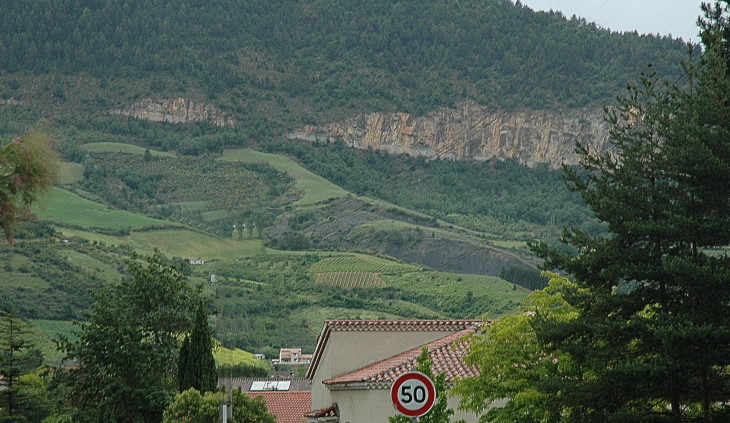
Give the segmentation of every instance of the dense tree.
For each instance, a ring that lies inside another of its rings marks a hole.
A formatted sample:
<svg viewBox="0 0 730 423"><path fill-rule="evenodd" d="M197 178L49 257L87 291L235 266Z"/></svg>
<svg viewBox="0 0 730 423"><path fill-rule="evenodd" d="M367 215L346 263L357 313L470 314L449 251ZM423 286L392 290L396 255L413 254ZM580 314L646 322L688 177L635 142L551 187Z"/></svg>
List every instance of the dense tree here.
<svg viewBox="0 0 730 423"><path fill-rule="evenodd" d="M549 281L547 288L534 292L525 299L518 314L506 316L494 321L482 332L471 336L470 352L464 359L469 364L479 366L480 376L460 380L452 392L461 397L460 408L484 415L481 420L497 423L508 423L559 422L563 411L560 407L553 406L558 393L555 388L580 376L578 369L568 355L556 351L548 352L540 342L532 324L536 316L553 323L570 322L580 318L578 311L566 301L565 297L587 293L565 277L548 273Z"/></svg>
<svg viewBox="0 0 730 423"><path fill-rule="evenodd" d="M541 244L534 248L546 261L546 266L561 269L571 274L585 294L566 296L566 301L580 312L581 318L559 323L538 316L532 320L539 343L551 354L566 354L580 371L572 381L554 386L551 406L561 410L559 421L718 422L730 419L730 258L725 247L730 244L730 94L728 1L704 6L707 19L701 21L704 50L699 60L686 64L685 82L663 84L654 75L646 75L608 116L612 126L612 152L591 152L581 148L584 169L566 171L570 188L578 191L597 217L606 224L609 236L596 237L577 230L567 230L563 239L578 253L565 253Z"/></svg>
<svg viewBox="0 0 730 423"><path fill-rule="evenodd" d="M33 372L38 364L33 353L33 344L28 340L31 333L31 326L21 320L12 313L3 312L0 316L0 372L2 387L0 391L0 422L28 422L32 411L36 409L37 405L33 403L33 398L29 394L28 381L22 377Z"/></svg>
<svg viewBox="0 0 730 423"><path fill-rule="evenodd" d="M88 323L82 325L77 342L62 342L62 347L68 357L78 360L79 368L62 375L71 388L71 401L79 411L78 417L84 421L136 422L161 420L163 412L175 394L179 339L191 327L195 306L200 299L200 291L190 286L181 271L156 251L144 260L136 259L129 263L130 280L114 285L103 285L95 294L95 300Z"/></svg>
<svg viewBox="0 0 730 423"><path fill-rule="evenodd" d="M211 330L208 320L208 312L204 304L200 302L197 307L195 320L190 334L186 335L181 348L178 363L178 388L181 392L193 388L202 393L214 391L217 386L217 375L213 353L213 339L211 335Z"/></svg>
<svg viewBox="0 0 730 423"><path fill-rule="evenodd" d="M220 421L219 412L221 405L225 403L230 405L232 400L232 415L229 423L276 423L276 417L268 412L263 397L252 398L238 389L229 394L222 392L210 392L203 394L192 388L177 395L163 416L163 423L183 423L187 422L206 423L215 423Z"/></svg>
<svg viewBox="0 0 730 423"><path fill-rule="evenodd" d="M5 239L13 242L13 230L16 224L30 215L30 205L34 203L40 193L50 188L56 176L56 157L50 146L50 136L37 131L33 131L4 145L0 146L0 227L3 231Z"/></svg>

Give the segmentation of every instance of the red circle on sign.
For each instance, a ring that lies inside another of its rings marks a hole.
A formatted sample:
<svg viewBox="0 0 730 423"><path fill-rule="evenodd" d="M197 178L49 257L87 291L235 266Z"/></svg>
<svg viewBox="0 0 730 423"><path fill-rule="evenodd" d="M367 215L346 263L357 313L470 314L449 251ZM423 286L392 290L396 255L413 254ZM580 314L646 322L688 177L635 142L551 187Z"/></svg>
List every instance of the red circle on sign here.
<svg viewBox="0 0 730 423"><path fill-rule="evenodd" d="M435 403L436 392L434 383L429 377L422 373L413 371L403 374L394 382L391 388L391 400L397 411L402 414L408 417L419 417L428 413Z"/></svg>

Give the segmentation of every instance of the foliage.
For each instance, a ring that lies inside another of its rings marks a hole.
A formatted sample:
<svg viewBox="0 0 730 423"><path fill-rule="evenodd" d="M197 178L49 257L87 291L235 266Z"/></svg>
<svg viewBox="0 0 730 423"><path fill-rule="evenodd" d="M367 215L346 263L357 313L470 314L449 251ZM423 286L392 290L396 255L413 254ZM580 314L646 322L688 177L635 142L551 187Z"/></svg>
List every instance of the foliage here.
<svg viewBox="0 0 730 423"><path fill-rule="evenodd" d="M469 353L464 359L467 364L478 366L480 372L479 376L460 380L453 390L454 394L461 397L460 408L484 415L480 420L498 423L558 422L563 410L553 406L555 395L554 387L581 376L567 354L548 352L539 341L533 325L538 316L541 321L556 323L574 321L580 317L578 311L566 301L566 297L585 293L566 278L555 274L545 274L549 279L548 286L529 295L522 304L519 314L505 316L492 322L482 333L472 335Z"/></svg>
<svg viewBox="0 0 730 423"><path fill-rule="evenodd" d="M45 399L45 392L42 381L35 372L40 366L41 358L30 340L34 330L33 326L21 320L13 313L2 311L0 315L0 376L3 388L0 392L0 422L39 422L48 411L49 404Z"/></svg>
<svg viewBox="0 0 730 423"><path fill-rule="evenodd" d="M110 204L128 210L185 222L193 221L199 226L212 227L225 234L232 225L241 222L254 223L258 228L270 224L272 217L267 209L276 205L276 199L290 188L292 181L290 177L266 165L225 162L208 156L197 158L156 157L148 161L140 154L108 153L88 153L85 162L84 179L78 185L84 189L94 192ZM192 201L207 201L205 209L190 211L173 204ZM223 210L222 218L214 222L204 220L202 212Z"/></svg>
<svg viewBox="0 0 730 423"><path fill-rule="evenodd" d="M264 367L261 366L243 363L239 363L235 364L223 364L218 367L218 374L222 377L228 377L249 378L256 377L260 378L268 376L268 370Z"/></svg>
<svg viewBox="0 0 730 423"><path fill-rule="evenodd" d="M7 0L1 19L0 58L6 72L17 74L26 71L65 74L85 73L103 79L146 78L143 94L147 96L201 90L210 98L223 102L252 128L267 126L269 119L286 120L293 113L301 123L326 113L329 117L366 109L394 110L419 113L470 98L491 106L547 108L584 106L597 101L610 101L640 63L653 62L664 72L677 75L682 42L664 37L612 33L576 17L568 18L556 12L534 12L525 6L507 1L422 2L417 0L391 1L295 2L216 2L204 4L190 0L174 5L158 0L129 5L111 0L93 1L26 2L21 0ZM65 103L78 95L57 79L45 82L48 97ZM108 107L107 93L87 98L91 106ZM250 133L266 134L265 128ZM184 148L196 148L195 142Z"/></svg>
<svg viewBox="0 0 730 423"><path fill-rule="evenodd" d="M46 134L37 131L33 131L4 145L0 145L0 227L4 232L4 238L12 243L14 226L20 221L29 217L30 213L29 207L37 200L39 194L49 189L56 177L56 157L50 146L51 138Z"/></svg>
<svg viewBox="0 0 730 423"><path fill-rule="evenodd" d="M612 126L613 151L601 154L580 148L584 171L567 170L569 188L579 192L596 216L607 225L609 236L596 237L574 229L565 231L564 241L575 248L575 253L560 252L541 243L534 248L546 261L546 265L571 273L583 293L564 297L582 318L559 322L537 318L533 323L540 344L551 354L566 355L580 374L552 387L551 409L559 410L560 422L597 421L668 422L688 421L719 422L730 419L730 308L730 259L726 249L716 252L713 247L730 245L730 101L730 54L726 45L730 41L729 2L705 5L706 19L701 21L704 51L699 60L686 63L686 85L663 83L653 74L645 75L638 86L631 86L628 95L620 100L619 107L607 114Z"/></svg>
<svg viewBox="0 0 730 423"><path fill-rule="evenodd" d="M230 404L226 394L222 392L208 392L203 394L192 388L177 395L175 399L163 415L163 423L182 423L186 422L205 423L215 423L219 421L219 408L225 402ZM231 393L233 413L229 423L276 423L275 417L267 411L266 405L262 397L253 398L242 392L239 387Z"/></svg>
<svg viewBox="0 0 730 423"><path fill-rule="evenodd" d="M428 352L428 347L423 347L421 354L416 359L416 365L415 370L424 374L433 381L436 393L436 398L433 406L429 412L417 420L423 423L449 423L454 413L453 409L448 408L448 403L446 377L446 373L441 373L435 376L432 369L433 362L430 358ZM389 423L411 423L412 419L402 415L393 416L388 419Z"/></svg>
<svg viewBox="0 0 730 423"><path fill-rule="evenodd" d="M190 422L199 423L216 423L220 421L220 407L223 402L223 394L218 392L207 392L202 394L194 388L190 388L178 394L170 405L163 414L162 423Z"/></svg>
<svg viewBox="0 0 730 423"><path fill-rule="evenodd" d="M179 355L177 377L178 375L178 388L181 392L193 387L202 393L215 391L218 379L213 352L213 340L211 336L211 330L208 320L208 312L202 301L197 308L191 333L185 336Z"/></svg>
<svg viewBox="0 0 730 423"><path fill-rule="evenodd" d="M173 396L176 382L176 364L180 336L190 328L195 305L199 301L200 293L186 282L181 271L172 265L158 251L142 260L136 259L129 262L128 267L131 279L120 284L106 284L93 294L95 299L88 323L81 325L78 341L61 340L61 347L68 357L78 360L80 368L60 373L60 377L71 387L70 402L81 412L77 417L92 421L106 420L120 422L158 421Z"/></svg>
<svg viewBox="0 0 730 423"><path fill-rule="evenodd" d="M511 161L495 161L481 162L440 160L428 161L423 159L348 148L341 140L330 144L316 144L281 142L266 143L267 149L296 157L310 170L355 193L383 199L393 204L433 216L414 222L426 226L436 226L434 217L479 231L497 233L527 228L537 231L555 231L563 225L580 226L592 231L598 229L577 195L563 189L563 179L561 173L542 166L531 169Z"/></svg>

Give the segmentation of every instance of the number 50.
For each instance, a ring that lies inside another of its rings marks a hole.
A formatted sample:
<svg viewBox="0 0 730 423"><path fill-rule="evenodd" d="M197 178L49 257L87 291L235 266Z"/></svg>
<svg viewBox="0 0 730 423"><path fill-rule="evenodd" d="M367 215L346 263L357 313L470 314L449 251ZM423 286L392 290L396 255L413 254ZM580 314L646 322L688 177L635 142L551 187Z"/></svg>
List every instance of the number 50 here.
<svg viewBox="0 0 730 423"><path fill-rule="evenodd" d="M408 404L414 401L417 403L423 403L426 401L427 393L426 388L421 385L414 386L406 385L401 386L400 394L401 400L404 404Z"/></svg>

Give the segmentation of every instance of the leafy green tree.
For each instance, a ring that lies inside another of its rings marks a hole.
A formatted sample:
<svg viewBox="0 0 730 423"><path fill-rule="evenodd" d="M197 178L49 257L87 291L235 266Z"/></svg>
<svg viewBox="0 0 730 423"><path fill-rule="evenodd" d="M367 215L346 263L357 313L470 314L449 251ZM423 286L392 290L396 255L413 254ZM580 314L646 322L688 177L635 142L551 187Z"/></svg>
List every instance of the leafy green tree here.
<svg viewBox="0 0 730 423"><path fill-rule="evenodd" d="M88 323L82 325L77 342L62 340L61 346L68 358L79 360L79 368L61 375L71 387L70 400L78 411L77 418L84 421L134 422L159 421L176 391L176 371L180 337L190 329L196 303L200 301L200 290L189 286L182 272L156 250L152 255L143 259L134 258L129 264L130 280L118 284L102 286L94 295L95 299Z"/></svg>
<svg viewBox="0 0 730 423"><path fill-rule="evenodd" d="M36 409L28 380L22 377L34 372L35 357L33 353L33 345L28 338L31 333L31 326L21 320L12 313L2 312L0 316L0 372L3 387L0 391L0 422L24 422L29 421L33 410Z"/></svg>
<svg viewBox="0 0 730 423"><path fill-rule="evenodd" d="M182 423L186 422L203 423L218 423L220 406L224 403L229 403L232 398L232 416L229 422L234 423L276 423L276 417L268 412L264 399L260 397L253 398L238 389L234 390L230 397L225 392L208 392L203 394L192 388L177 395L172 403L163 415L163 423Z"/></svg>
<svg viewBox="0 0 730 423"><path fill-rule="evenodd" d="M202 393L214 391L217 385L217 375L213 353L213 339L211 335L211 329L208 320L208 312L203 302L199 302L197 309L194 324L191 333L185 337L181 349L178 364L178 387L181 392L193 387Z"/></svg>
<svg viewBox="0 0 730 423"><path fill-rule="evenodd" d="M548 286L529 295L524 301L519 314L505 316L493 322L483 332L471 335L470 353L465 357L465 363L478 366L480 373L478 377L461 379L453 389L453 393L461 397L460 408L483 415L482 420L497 423L559 422L563 409L553 406L556 393L554 387L579 376L579 372L568 355L557 352L548 352L539 341L532 322L537 318L555 323L570 322L579 318L578 310L566 301L565 297L587 293L566 278L553 273L542 273L549 278Z"/></svg>
<svg viewBox="0 0 730 423"><path fill-rule="evenodd" d="M555 392L550 405L561 411L556 421L717 422L730 420L730 259L724 246L730 245L730 80L729 59L730 26L727 1L704 6L706 20L701 20L704 49L699 61L686 64L686 84L663 84L653 74L644 77L609 115L613 151L602 153L581 149L583 169L567 170L568 186L579 193L608 230L609 236L593 236L575 229L565 231L564 239L577 253L568 253L540 244L534 248L546 261L546 266L570 273L584 294L564 297L582 318L561 322L536 317L532 322L538 341L547 353L565 356L578 372L572 380L559 381L547 392Z"/></svg>
<svg viewBox="0 0 730 423"><path fill-rule="evenodd" d="M32 131L0 147L0 227L4 232L4 238L13 243L13 229L18 222L30 216L30 207L36 200L39 194L51 187L56 177L56 155L50 147L51 141L49 136L40 132Z"/></svg>
<svg viewBox="0 0 730 423"><path fill-rule="evenodd" d="M436 399L434 405L428 413L418 419L421 423L449 423L455 411L448 407L448 403L446 379L446 373L441 373L437 375L433 375L432 366L433 362L429 356L427 347L423 347L421 354L416 358L417 364L415 370L424 374L430 378L434 383L436 394ZM412 419L403 415L389 416L389 423L410 423Z"/></svg>

